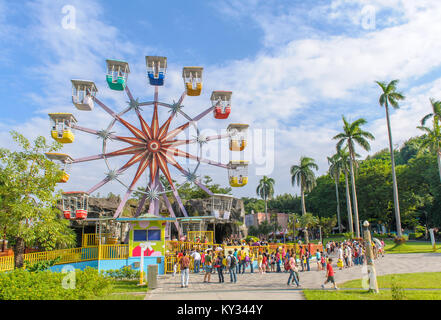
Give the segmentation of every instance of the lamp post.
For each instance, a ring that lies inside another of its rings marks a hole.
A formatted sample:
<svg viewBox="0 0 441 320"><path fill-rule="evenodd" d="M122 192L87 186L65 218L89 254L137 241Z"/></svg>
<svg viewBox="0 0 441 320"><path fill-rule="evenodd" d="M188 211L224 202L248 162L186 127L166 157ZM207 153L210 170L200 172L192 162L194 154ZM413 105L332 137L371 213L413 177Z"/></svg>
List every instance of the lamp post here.
<svg viewBox="0 0 441 320"><path fill-rule="evenodd" d="M372 292L379 293L375 267L373 258L373 254L371 238L369 227L369 223L368 221L364 221L363 226L364 226L364 230L363 234L366 251L367 268L369 280L369 291Z"/></svg>

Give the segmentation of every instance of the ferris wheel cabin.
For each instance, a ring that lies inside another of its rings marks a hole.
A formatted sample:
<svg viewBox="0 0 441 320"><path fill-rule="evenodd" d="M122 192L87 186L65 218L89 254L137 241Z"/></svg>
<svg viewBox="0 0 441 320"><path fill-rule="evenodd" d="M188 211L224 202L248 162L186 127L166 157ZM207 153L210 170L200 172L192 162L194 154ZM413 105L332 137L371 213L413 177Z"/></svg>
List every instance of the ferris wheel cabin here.
<svg viewBox="0 0 441 320"><path fill-rule="evenodd" d="M127 62L115 60L106 60L107 66L107 72L106 79L110 89L119 91L123 91L126 86L128 75L130 72L129 66Z"/></svg>
<svg viewBox="0 0 441 320"><path fill-rule="evenodd" d="M213 110L214 116L217 119L227 119L229 115L231 112L231 102L232 92L230 91L213 91L210 99L212 103L212 105L215 109Z"/></svg>
<svg viewBox="0 0 441 320"><path fill-rule="evenodd" d="M70 113L50 113L49 115L51 122L51 137L55 140L61 143L73 143L75 138L72 127L73 124L77 123L76 118Z"/></svg>
<svg viewBox="0 0 441 320"><path fill-rule="evenodd" d="M232 160L234 161L230 161L228 166L229 182L232 187L241 187L245 186L248 182L248 161L242 161L244 160L236 161Z"/></svg>
<svg viewBox="0 0 441 320"><path fill-rule="evenodd" d="M163 86L167 67L167 59L166 57L158 56L146 56L146 59L147 73L150 85L157 86Z"/></svg>
<svg viewBox="0 0 441 320"><path fill-rule="evenodd" d="M72 101L76 108L83 111L91 111L94 106L93 98L98 91L94 82L85 80L71 80L72 84Z"/></svg>
<svg viewBox="0 0 441 320"><path fill-rule="evenodd" d="M72 192L66 192L62 194L62 207L64 218L74 220L83 220L87 218L88 208L88 202L89 194L85 192L79 191L74 191Z"/></svg>
<svg viewBox="0 0 441 320"><path fill-rule="evenodd" d="M198 96L201 94L202 86L202 76L203 68L201 67L184 67L183 70L182 75L184 80L186 91L188 96Z"/></svg>
<svg viewBox="0 0 441 320"><path fill-rule="evenodd" d="M247 144L247 133L249 125L247 124L231 124L227 127L227 131L230 135L230 144L229 146L231 151L243 151L245 148Z"/></svg>
<svg viewBox="0 0 441 320"><path fill-rule="evenodd" d="M45 153L46 157L52 161L57 161L61 163L62 165L62 171L63 173L59 183L65 183L69 180L70 174L70 170L73 160L69 155L61 153Z"/></svg>

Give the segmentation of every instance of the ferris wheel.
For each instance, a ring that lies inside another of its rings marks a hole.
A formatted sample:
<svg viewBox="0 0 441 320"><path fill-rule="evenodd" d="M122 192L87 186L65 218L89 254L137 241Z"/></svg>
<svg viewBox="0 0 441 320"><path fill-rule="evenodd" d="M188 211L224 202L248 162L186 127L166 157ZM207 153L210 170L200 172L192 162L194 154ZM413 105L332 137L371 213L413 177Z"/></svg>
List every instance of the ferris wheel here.
<svg viewBox="0 0 441 320"><path fill-rule="evenodd" d="M229 139L229 149L234 152L242 152L247 144L248 124L230 124L227 129L227 133L222 135L204 136L199 127L204 117L211 114L217 119L227 119L231 111L232 91L213 91L211 95L211 106L198 115L191 117L183 110L183 101L186 96L200 96L202 89L203 67L184 67L182 73L185 90L176 103L167 103L159 101L158 96L159 87L164 85L167 66L167 58L158 56L146 56L146 65L149 84L154 87L154 101L140 102L134 98L127 84L130 69L127 61L107 60L106 80L111 90L124 91L129 99L128 106L118 114L97 98L98 90L94 82L83 80L72 80L72 102L77 109L83 111L92 111L96 105L103 109L110 117L109 126L100 130L81 127L72 113L49 113L51 124L51 137L62 143L74 143L76 130L95 135L102 140L102 153L75 159L66 154L58 153L46 153L47 158L62 163L63 176L59 183L67 183L69 179L69 169L71 165L88 161L103 160L107 170L102 180L86 191L63 192L63 213L65 218L79 220L87 218L89 195L108 183L114 181L120 183L126 191L115 212L114 218L119 218L126 203L134 191L141 193L142 197L137 207L135 216L139 216L146 201L149 201L149 214L159 215L159 201L162 196L171 217L176 217L167 195L172 193L184 216L189 217L174 183L172 166L185 177L186 181L193 183L210 195L211 191L201 183L198 173L201 163L228 170L229 182L232 187L242 187L248 183L248 161L231 161L226 164L202 158L203 148L211 141L222 139ZM128 161L118 169L114 169L110 163L110 158L129 156ZM144 173L149 174L145 188L135 190L135 185ZM197 133L192 139L178 139L178 135L191 128ZM132 166L137 170L126 183L121 177ZM197 150L194 154L184 151L179 146L195 145ZM185 119L184 123L174 128L171 126L179 114ZM167 120L161 123L158 115L162 109L169 112ZM192 169L183 169L182 160L191 161L195 164ZM114 141L125 144L124 148L114 150L110 147ZM130 132L130 136L124 136L117 133L118 127L124 128ZM151 120L147 123L145 112L148 107L153 109ZM168 183L166 187L159 177L160 171ZM128 119L135 114L136 124ZM175 222L178 232L180 227Z"/></svg>

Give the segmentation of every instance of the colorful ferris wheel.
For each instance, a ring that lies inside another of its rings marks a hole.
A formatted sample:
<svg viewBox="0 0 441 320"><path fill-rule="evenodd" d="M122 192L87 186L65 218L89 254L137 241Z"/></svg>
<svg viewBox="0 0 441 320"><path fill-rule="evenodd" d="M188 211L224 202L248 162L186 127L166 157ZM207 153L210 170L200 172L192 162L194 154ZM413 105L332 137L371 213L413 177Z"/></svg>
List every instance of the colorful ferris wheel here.
<svg viewBox="0 0 441 320"><path fill-rule="evenodd" d="M202 158L203 148L211 141L222 139L229 139L229 149L234 152L242 152L247 144L247 124L229 124L226 134L209 136L202 135L199 126L207 115L212 114L215 119L227 119L231 111L232 91L213 91L211 95L211 106L198 115L191 117L183 110L183 101L186 96L200 96L202 89L203 67L184 67L182 73L185 90L176 103L166 103L158 100L158 88L164 85L167 66L167 58L158 56L146 56L146 65L149 84L154 87L154 101L140 102L134 98L127 84L130 69L127 61L107 60L107 69L106 80L111 90L125 91L129 99L128 106L118 114L97 98L97 88L94 82L83 80L72 80L72 102L78 110L93 111L95 104L110 115L110 123L106 128L101 130L86 128L79 125L72 113L49 113L51 124L51 137L62 143L74 143L76 130L95 135L102 140L102 153L75 159L66 154L58 153L47 153L47 157L62 164L63 176L59 183L67 183L69 179L69 168L73 164L103 159L107 170L103 179L86 191L63 192L63 216L68 219L87 219L88 196L111 181L118 181L126 191L114 214L114 218L119 218L126 203L134 191L140 192L142 196L136 211L136 216L140 215L146 201L149 200L149 214L159 215L159 201L162 196L171 216L176 217L167 195L172 193L184 216L188 216L174 181L172 172L180 172L187 181L195 184L210 195L213 193L200 181L198 173L201 163L228 170L229 182L232 187L242 187L248 183L248 161L231 161L226 164ZM122 156L129 157L126 163L117 169L112 168L109 159ZM197 133L192 139L179 139L178 135L191 128ZM129 178L129 183L122 181L121 177L130 167L136 167L136 172ZM148 174L145 188L135 190L135 186L144 173ZM115 141L126 144L124 148L111 151L111 144ZM158 115L161 111L169 111L168 119L161 124ZM171 127L178 114L185 119L184 123L176 127ZM197 151L193 154L180 148L195 144ZM192 169L185 169L182 160L191 161L195 164ZM130 132L130 136L115 133L121 126ZM153 109L151 119L147 123L145 111L148 107ZM166 187L159 177L160 171L168 182ZM135 115L137 125L129 120L130 114ZM178 170L170 171L171 166Z"/></svg>

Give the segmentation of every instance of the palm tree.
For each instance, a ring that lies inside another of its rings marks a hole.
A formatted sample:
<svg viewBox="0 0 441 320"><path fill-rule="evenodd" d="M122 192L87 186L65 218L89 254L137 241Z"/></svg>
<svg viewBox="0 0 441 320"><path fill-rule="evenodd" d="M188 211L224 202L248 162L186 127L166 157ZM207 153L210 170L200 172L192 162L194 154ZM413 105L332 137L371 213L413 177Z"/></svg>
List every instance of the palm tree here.
<svg viewBox="0 0 441 320"><path fill-rule="evenodd" d="M308 157L302 156L300 159L300 165L293 165L290 170L291 174L291 180L293 187L296 181L298 186L300 186L301 191L302 211L302 215L306 215L306 210L304 194L305 192L309 192L313 189L316 184L315 176L312 169L318 170L318 166L314 161L314 159Z"/></svg>
<svg viewBox="0 0 441 320"><path fill-rule="evenodd" d="M267 201L273 197L274 193L274 188L275 180L266 176L264 176L259 182L259 184L256 190L257 195L261 197L265 202L265 217L267 220Z"/></svg>
<svg viewBox="0 0 441 320"><path fill-rule="evenodd" d="M434 128L432 129L429 128L424 126L418 126L417 128L425 132L425 135L422 137L421 141L420 150L424 150L427 148L432 152L437 154L438 167L439 171L440 178L441 180L441 132L439 124L434 123Z"/></svg>
<svg viewBox="0 0 441 320"><path fill-rule="evenodd" d="M353 198L354 214L354 220L356 236L358 239L360 236L360 230L358 214L358 208L356 191L354 169L354 163L356 155L355 150L355 143L361 146L364 150L369 151L370 149L370 144L366 139L374 140L374 136L370 133L361 129L361 126L368 122L362 118L358 119L351 123L348 122L344 116L342 116L343 124L343 132L333 137L334 140L338 140L337 145L337 150L340 150L345 142L347 146L349 153L349 160L351 176L352 194Z"/></svg>
<svg viewBox="0 0 441 320"><path fill-rule="evenodd" d="M430 100L433 112L428 114L422 118L421 122L421 126L416 127L425 132L422 143L419 150L423 150L428 147L431 152L436 152L437 156L438 164L440 178L441 180L441 147L440 126L439 122L441 118L441 101L437 101L432 98ZM429 128L424 126L426 121L433 116L433 131Z"/></svg>
<svg viewBox="0 0 441 320"><path fill-rule="evenodd" d="M289 214L289 218L287 226L288 229L293 230L293 239L296 237L295 232L296 228L300 227L299 223L300 217L301 216L296 213L291 213L293 214Z"/></svg>
<svg viewBox="0 0 441 320"><path fill-rule="evenodd" d="M389 140L389 146L391 158L392 170L393 186L394 204L396 221L397 231L397 236L402 238L401 225L400 212L398 194L397 183L395 169L394 153L393 148L391 128L389 116L389 103L393 108L398 109L399 107L398 101L405 99L404 95L396 91L399 80L394 80L387 84L384 82L375 81L380 86L382 90L382 94L380 95L379 102L380 105L385 107Z"/></svg>
<svg viewBox="0 0 441 320"><path fill-rule="evenodd" d="M339 231L339 233L342 233L342 229L340 215L340 204L339 197L338 184L340 177L342 169L341 164L342 166L342 162L341 162L338 154L336 154L330 157L327 157L328 161L328 164L330 164L329 171L329 175L334 178L335 186L336 190L337 212L337 220Z"/></svg>
<svg viewBox="0 0 441 320"><path fill-rule="evenodd" d="M308 230L309 230L316 226L319 222L319 218L310 213L305 213L299 218L300 225L304 230L305 241L307 245L309 242L309 237Z"/></svg>

